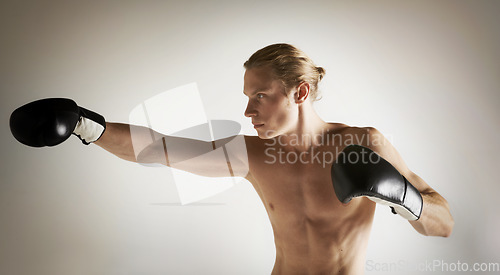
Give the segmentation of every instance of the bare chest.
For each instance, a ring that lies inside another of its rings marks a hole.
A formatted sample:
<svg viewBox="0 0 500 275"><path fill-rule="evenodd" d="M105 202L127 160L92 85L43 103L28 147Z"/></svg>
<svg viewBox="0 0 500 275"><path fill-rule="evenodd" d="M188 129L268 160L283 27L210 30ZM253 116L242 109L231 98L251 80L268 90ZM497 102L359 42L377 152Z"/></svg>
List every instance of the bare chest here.
<svg viewBox="0 0 500 275"><path fill-rule="evenodd" d="M368 206L363 200L354 200L345 206L338 200L335 193L331 177L331 167L340 150L334 146L324 146L303 154L295 151L288 153L280 147L256 146L249 151L250 177L248 178L259 195L267 211L275 232L285 231L289 232L292 227L298 234L307 232L330 233L337 230L341 227L347 228L344 221L357 219L362 216L357 214L365 211Z"/></svg>
<svg viewBox="0 0 500 275"><path fill-rule="evenodd" d="M369 200L355 199L345 206L336 197L331 179L329 167L302 165L298 166L287 164L281 165L254 167L252 182L263 202L268 213L273 228L277 249L290 257L320 259L331 262L338 255L338 251L343 250L348 243L352 246L363 245L358 236L366 236L372 219L374 208Z"/></svg>
<svg viewBox="0 0 500 275"><path fill-rule="evenodd" d="M295 219L300 221L306 219L314 220L325 219L331 220L334 215L338 213L338 209L343 207L336 197L330 175L330 167L326 166L306 164L275 163L271 164L261 163L252 168L252 183L259 194L271 218L278 216L280 220L291 220Z"/></svg>

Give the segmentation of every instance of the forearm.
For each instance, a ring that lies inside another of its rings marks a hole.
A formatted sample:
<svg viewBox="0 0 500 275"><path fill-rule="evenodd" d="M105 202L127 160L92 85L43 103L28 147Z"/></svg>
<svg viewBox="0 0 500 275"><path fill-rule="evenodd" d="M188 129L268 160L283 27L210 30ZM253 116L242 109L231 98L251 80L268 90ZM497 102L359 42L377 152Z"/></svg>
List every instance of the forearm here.
<svg viewBox="0 0 500 275"><path fill-rule="evenodd" d="M117 123L106 123L106 129L101 137L94 143L111 153L123 159L134 162L161 164L195 174L212 177L224 177L232 175L242 176L248 174L248 164L243 161L239 161L246 152L245 147L239 149L234 147L230 150L221 147L232 141L236 137L230 137L218 140L218 142L210 142L199 140L173 136L164 135L146 127ZM228 168L229 159L228 154L231 155L232 162L230 168Z"/></svg>
<svg viewBox="0 0 500 275"><path fill-rule="evenodd" d="M119 123L112 123L106 122L106 129L101 137L94 143L104 149L122 159L135 162L137 161L134 146L135 146L137 150L144 146L151 143L153 130L143 127ZM134 137L132 140L132 136L131 132L133 132Z"/></svg>
<svg viewBox="0 0 500 275"><path fill-rule="evenodd" d="M434 191L428 192L421 192L423 203L423 209L419 220L414 221L410 221L410 224L420 233L427 236L436 236L449 237L452 231L454 225L454 221L450 211L448 202L440 195Z"/></svg>

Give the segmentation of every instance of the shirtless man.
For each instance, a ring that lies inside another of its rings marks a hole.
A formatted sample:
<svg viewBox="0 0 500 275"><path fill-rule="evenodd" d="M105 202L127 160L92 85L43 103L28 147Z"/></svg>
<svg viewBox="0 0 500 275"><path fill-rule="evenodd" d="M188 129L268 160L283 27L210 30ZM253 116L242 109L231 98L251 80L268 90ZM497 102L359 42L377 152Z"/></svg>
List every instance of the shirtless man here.
<svg viewBox="0 0 500 275"><path fill-rule="evenodd" d="M34 106L29 106L30 112L44 113L46 109L67 109L78 114L65 128L70 129L48 137L41 137L40 130L35 130L31 119L14 113L26 113L25 109L15 111L11 117L11 130L18 140L30 146L56 145L74 133L87 144L92 142L123 159L138 162L160 163L197 174L214 177L225 176L229 166L233 176L244 177L253 185L265 206L273 229L276 248L276 259L272 274L363 274L365 255L376 204L365 196L354 195L350 203L341 203L338 191L342 186L332 180L332 165L343 150L351 144L358 144L376 153L395 168L420 194L422 205L414 220L409 221L416 231L424 235L449 237L454 224L447 201L408 168L396 150L379 131L372 127L360 128L337 123L326 123L316 113L312 105L318 96L318 84L325 72L314 64L303 52L288 44L274 44L259 50L245 63L244 93L249 99L244 115L251 119L258 136L244 136L245 150L234 150L228 153L232 155L232 162L212 161L206 149L206 142L166 136L155 132L159 138L153 143L149 142L152 130L146 128L117 123L105 123L102 117L75 104L47 102ZM231 141L227 139L214 141L212 149L217 149ZM137 151L137 144L142 143L141 150ZM204 154L209 157L192 158Z"/></svg>

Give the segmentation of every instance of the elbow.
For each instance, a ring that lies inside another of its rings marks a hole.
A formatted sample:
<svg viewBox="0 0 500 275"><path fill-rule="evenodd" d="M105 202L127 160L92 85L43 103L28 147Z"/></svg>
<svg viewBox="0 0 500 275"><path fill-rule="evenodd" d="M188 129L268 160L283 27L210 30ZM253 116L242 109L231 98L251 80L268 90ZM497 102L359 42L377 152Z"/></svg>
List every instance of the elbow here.
<svg viewBox="0 0 500 275"><path fill-rule="evenodd" d="M447 238L451 236L454 226L455 223L452 217L450 215L450 219L445 227L444 225L443 227L443 231L441 235L441 237L443 237Z"/></svg>
<svg viewBox="0 0 500 275"><path fill-rule="evenodd" d="M446 238L447 238L451 236L451 232L453 231L450 230L448 231L447 231L442 235L440 236Z"/></svg>
<svg viewBox="0 0 500 275"><path fill-rule="evenodd" d="M450 214L449 218L445 220L441 220L441 222L435 222L431 224L425 223L415 222L411 222L415 229L421 234L425 236L445 237L446 238L450 237L452 233L454 226L454 221Z"/></svg>
<svg viewBox="0 0 500 275"><path fill-rule="evenodd" d="M442 227L442 231L440 236L443 237L447 238L451 236L454 226L455 223L453 217L450 212L448 203L446 201L446 206L448 210L447 215L448 216L444 221L441 227Z"/></svg>
<svg viewBox="0 0 500 275"><path fill-rule="evenodd" d="M441 225L438 230L433 230L433 232L426 232L422 235L430 236L434 236L447 238L451 236L454 226L454 221L452 217L450 215L450 219L442 224Z"/></svg>

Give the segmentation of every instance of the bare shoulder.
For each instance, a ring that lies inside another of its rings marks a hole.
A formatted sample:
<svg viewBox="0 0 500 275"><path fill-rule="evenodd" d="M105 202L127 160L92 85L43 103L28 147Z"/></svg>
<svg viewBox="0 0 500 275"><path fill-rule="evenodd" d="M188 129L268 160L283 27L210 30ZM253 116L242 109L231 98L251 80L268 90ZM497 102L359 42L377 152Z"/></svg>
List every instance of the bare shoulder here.
<svg viewBox="0 0 500 275"><path fill-rule="evenodd" d="M249 159L249 161L255 161L255 160L260 158L266 147L266 142L269 142L269 140L263 139L257 136L253 136L245 135L244 138L245 144Z"/></svg>
<svg viewBox="0 0 500 275"><path fill-rule="evenodd" d="M265 141L257 136L253 136L245 135L244 138L247 149L256 149L259 147L264 145Z"/></svg>
<svg viewBox="0 0 500 275"><path fill-rule="evenodd" d="M245 135L244 138L247 152L248 166L249 169L247 175L244 177L253 184L256 182L254 177L255 167L262 163L263 153L265 150L265 144L266 140L259 138L261 137L255 136Z"/></svg>
<svg viewBox="0 0 500 275"><path fill-rule="evenodd" d="M355 134L366 134L371 131L375 131L376 130L374 127L368 126L365 127L353 126L342 123L328 123L332 130L339 133L343 133L348 134L346 133Z"/></svg>
<svg viewBox="0 0 500 275"><path fill-rule="evenodd" d="M354 144L360 145L371 148L373 150L377 146L385 144L386 142L381 132L374 127L369 126L365 127L351 126L346 124L338 123L329 123L329 131L334 137L337 145L339 145L343 147Z"/></svg>
<svg viewBox="0 0 500 275"><path fill-rule="evenodd" d="M391 143L377 128L369 126L365 127L358 127L349 126L342 128L339 132L339 134L342 139L343 147L354 144L359 145L366 147L370 149L388 161L394 166L400 168L397 170L403 171L407 171L408 169L402 158L399 153L396 149Z"/></svg>

